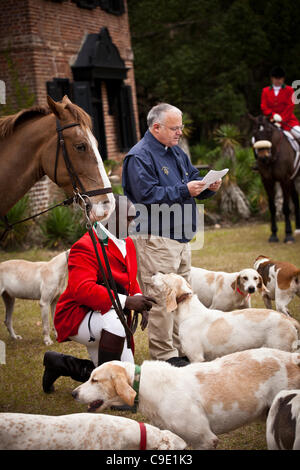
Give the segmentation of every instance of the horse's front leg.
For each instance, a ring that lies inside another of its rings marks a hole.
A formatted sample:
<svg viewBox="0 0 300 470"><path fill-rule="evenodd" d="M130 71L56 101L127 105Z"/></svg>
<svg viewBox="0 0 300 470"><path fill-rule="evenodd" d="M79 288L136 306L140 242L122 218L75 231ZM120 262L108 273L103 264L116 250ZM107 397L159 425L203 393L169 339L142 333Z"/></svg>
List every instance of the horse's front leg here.
<svg viewBox="0 0 300 470"><path fill-rule="evenodd" d="M278 227L277 229L276 216L275 194L275 182L267 180L263 178L262 178L264 186L266 190L268 198L268 201L271 219L271 235L269 238L269 242L279 242L277 235Z"/></svg>
<svg viewBox="0 0 300 470"><path fill-rule="evenodd" d="M286 237L285 235L284 243L293 243L295 240L293 236L292 235L292 228L290 220L290 209L289 204L291 193L291 187L290 182L280 182L283 194L283 212L285 219L285 231Z"/></svg>

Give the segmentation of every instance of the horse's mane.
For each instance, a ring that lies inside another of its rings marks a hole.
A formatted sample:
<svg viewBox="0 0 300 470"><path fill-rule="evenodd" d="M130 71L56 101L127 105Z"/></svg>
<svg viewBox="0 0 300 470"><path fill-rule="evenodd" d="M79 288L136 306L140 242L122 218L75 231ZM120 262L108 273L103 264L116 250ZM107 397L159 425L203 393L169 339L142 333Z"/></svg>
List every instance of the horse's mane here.
<svg viewBox="0 0 300 470"><path fill-rule="evenodd" d="M3 138L13 133L17 125L25 121L37 116L41 116L45 115L50 114L50 110L47 106L43 106L37 105L30 108L22 110L15 114L7 116L0 117L0 138Z"/></svg>
<svg viewBox="0 0 300 470"><path fill-rule="evenodd" d="M66 110L67 108L75 119L75 121L81 125L90 129L92 128L92 122L91 118L82 108L70 101L69 101L65 107Z"/></svg>
<svg viewBox="0 0 300 470"><path fill-rule="evenodd" d="M30 108L22 110L15 114L7 116L0 117L0 139L12 134L18 124L38 116L44 116L52 113L51 109L46 105L37 105ZM68 109L71 114L74 118L76 122L85 127L91 129L92 123L90 116L81 108L75 104L70 101L66 104L65 109Z"/></svg>

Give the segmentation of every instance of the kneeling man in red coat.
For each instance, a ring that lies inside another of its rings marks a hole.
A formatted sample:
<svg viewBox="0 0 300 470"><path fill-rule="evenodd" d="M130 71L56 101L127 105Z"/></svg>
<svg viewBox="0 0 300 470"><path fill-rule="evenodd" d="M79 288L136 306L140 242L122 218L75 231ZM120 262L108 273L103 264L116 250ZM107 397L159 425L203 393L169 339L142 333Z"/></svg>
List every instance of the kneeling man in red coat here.
<svg viewBox="0 0 300 470"><path fill-rule="evenodd" d="M111 300L103 281L91 237L88 232L71 247L68 263L68 285L58 301L54 318L54 324L57 334L57 342L72 340L86 345L91 360L81 359L51 351L46 352L44 358L45 371L43 378L43 390L47 393L54 390L53 384L59 376L69 376L75 380L83 382L88 379L93 368L105 362L112 360L121 360L134 362L133 354L134 350L133 340L130 348L125 340L125 330L117 314L113 308ZM108 227L115 225L116 236L109 231L99 222L93 227L96 239L101 237L104 243L112 274L116 283L122 308L129 312L133 310L143 314L143 319L141 325L143 329L147 326L147 313L151 308L153 299L142 295L136 278L137 274L137 265L135 248L131 237L121 239L119 233L122 222L121 217L125 217L125 227L127 232L129 225L135 217L135 208L125 196L116 196L116 209L113 215L116 224L109 223ZM107 275L105 264L100 244L96 244L102 264ZM123 211L121 208L123 201Z"/></svg>

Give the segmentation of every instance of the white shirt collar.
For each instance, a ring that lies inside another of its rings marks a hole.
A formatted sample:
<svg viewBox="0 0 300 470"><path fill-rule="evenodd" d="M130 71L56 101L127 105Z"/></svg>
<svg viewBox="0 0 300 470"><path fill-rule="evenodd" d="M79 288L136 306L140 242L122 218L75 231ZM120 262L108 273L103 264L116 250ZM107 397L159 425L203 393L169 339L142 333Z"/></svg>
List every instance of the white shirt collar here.
<svg viewBox="0 0 300 470"><path fill-rule="evenodd" d="M126 244L125 240L119 239L113 234L106 229L100 222L97 222L97 223L96 227L94 227L97 234L100 239L101 235L101 230L113 241L120 251L124 259L126 256L127 251L126 248ZM99 230L99 234L98 232Z"/></svg>

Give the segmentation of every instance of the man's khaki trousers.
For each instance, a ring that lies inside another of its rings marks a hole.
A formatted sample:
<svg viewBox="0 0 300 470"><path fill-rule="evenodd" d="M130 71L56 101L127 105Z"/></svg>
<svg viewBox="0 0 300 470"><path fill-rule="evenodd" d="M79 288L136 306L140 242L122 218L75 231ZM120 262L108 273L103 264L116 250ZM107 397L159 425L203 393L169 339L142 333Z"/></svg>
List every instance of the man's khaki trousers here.
<svg viewBox="0 0 300 470"><path fill-rule="evenodd" d="M172 357L183 356L180 346L178 334L178 325L176 319L176 312L167 313L166 308L166 295L162 294L163 290L159 290L152 285L151 277L158 272L165 273L176 273L182 276L190 283L191 253L189 243L180 243L174 240L166 238L153 236L146 238L139 236L133 239L136 248L138 268L138 280L143 294L152 297L156 300L157 304L153 304L152 309L150 310L148 326L149 348L151 359L156 360L166 360Z"/></svg>

